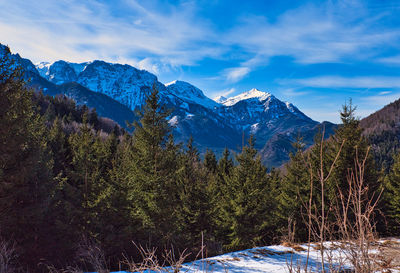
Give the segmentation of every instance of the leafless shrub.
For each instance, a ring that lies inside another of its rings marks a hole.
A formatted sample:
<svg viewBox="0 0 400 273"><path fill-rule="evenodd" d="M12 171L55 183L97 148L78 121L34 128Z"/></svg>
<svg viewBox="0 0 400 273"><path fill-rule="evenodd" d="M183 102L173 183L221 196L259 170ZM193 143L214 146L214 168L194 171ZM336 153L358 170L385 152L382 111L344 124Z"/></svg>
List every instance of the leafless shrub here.
<svg viewBox="0 0 400 273"><path fill-rule="evenodd" d="M80 260L86 264L88 264L98 273L106 273L111 272L107 269L107 265L104 253L100 247L94 241L84 237L79 247L78 252L77 254Z"/></svg>
<svg viewBox="0 0 400 273"><path fill-rule="evenodd" d="M163 265L160 266L160 263L156 254L157 250L156 248L144 248L143 246L139 246L133 242L132 242L137 249L141 257L141 262L136 262L129 258L125 256L123 261L121 261L121 263L127 266L129 271L134 272L144 272L148 270L151 270L157 272L161 272Z"/></svg>
<svg viewBox="0 0 400 273"><path fill-rule="evenodd" d="M371 245L375 240L375 233L374 235L375 225L372 219L383 190L379 192L370 193L369 188L365 183L364 175L366 162L369 151L368 149L364 158L361 161L358 156L358 149L356 152L355 164L354 169L349 170L347 176L348 188L345 194L338 186L338 204L335 208L335 213L339 230L339 235L342 242L342 247L348 259L356 272L372 272L374 263L371 254Z"/></svg>
<svg viewBox="0 0 400 273"><path fill-rule="evenodd" d="M202 237L202 244L200 250L195 257L194 262L190 263L184 264L186 260L191 254L185 250L176 255L176 252L172 246L170 250L165 250L162 254L162 262L158 259L157 254L157 248L144 248L143 246L139 246L133 242L141 257L141 262L135 262L127 257L126 256L121 263L127 266L129 271L134 272L164 272L169 273L188 272L188 271L205 273L212 272L212 267L213 263L208 262L205 258L205 252L206 246L204 245L203 234ZM227 273L228 271L225 267L225 272ZM201 259L200 261L197 259Z"/></svg>
<svg viewBox="0 0 400 273"><path fill-rule="evenodd" d="M345 264L351 263L353 272L372 272L377 269L376 256L371 255L371 246L375 239L375 226L373 217L383 191L371 193L364 176L366 164L369 152L369 147L363 159L360 159L356 148L356 155L354 161L354 167L349 169L347 177L348 186L345 191L337 185L337 196L328 203L325 199L326 183L335 167L336 162L340 155L344 140L326 174L324 172L325 168L323 160L324 134L323 132L320 145L319 158L319 166L313 166L309 157L303 158L309 172L310 182L310 194L308 202L302 201L307 214L303 217L307 223L308 229L308 240L307 261L303 267L296 265L291 261L288 266L290 272L310 272L309 263L310 247L312 240L319 243L315 246L320 253L321 272L325 272L327 269L331 272L343 272L351 269L345 269ZM313 182L315 178L319 181L320 192L320 200L321 204L319 209L314 203ZM331 243L328 249L325 242L334 239L337 243ZM328 217L330 213L335 217ZM334 219L332 222L328 219Z"/></svg>
<svg viewBox="0 0 400 273"><path fill-rule="evenodd" d="M15 265L17 260L18 255L17 254L15 244L13 243L8 242L0 238L0 273L12 273L17 271L17 269Z"/></svg>
<svg viewBox="0 0 400 273"><path fill-rule="evenodd" d="M328 261L329 268L331 272L336 272L332 262L332 252L325 248L325 242L331 238L333 229L331 223L328 223L329 213L332 209L330 203L325 201L326 189L326 184L334 169L337 161L341 153L342 148L345 142L343 141L333 161L328 168L328 172L325 174L324 149L325 143L324 138L325 130L324 128L321 138L319 154L319 166L314 166L309 153L307 158L303 157L303 161L307 168L309 174L310 188L309 200L306 202L300 199L307 214L302 216L305 219L308 230L308 239L307 256L304 268L297 267L297 271L292 272L301 272L301 268L305 272L309 272L309 263L311 242L314 241L319 242L319 251L321 256L320 261L322 273L326 271L326 262ZM314 198L314 179L318 180L320 188L320 208L315 203ZM339 268L343 266L338 265Z"/></svg>
<svg viewBox="0 0 400 273"><path fill-rule="evenodd" d="M48 273L83 273L85 272L81 269L77 267L69 266L67 268L63 269L58 269L55 267L51 265L48 265L46 266Z"/></svg>

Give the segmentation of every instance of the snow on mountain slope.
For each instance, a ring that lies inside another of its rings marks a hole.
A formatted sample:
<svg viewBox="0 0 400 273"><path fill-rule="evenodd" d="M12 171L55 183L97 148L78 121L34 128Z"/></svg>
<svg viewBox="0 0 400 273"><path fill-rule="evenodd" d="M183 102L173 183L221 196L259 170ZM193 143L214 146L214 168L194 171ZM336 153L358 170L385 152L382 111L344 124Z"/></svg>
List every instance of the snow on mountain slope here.
<svg viewBox="0 0 400 273"><path fill-rule="evenodd" d="M254 98L261 100L264 100L271 96L271 94L266 92L263 92L255 88L252 89L246 92L240 94L236 96L225 99L222 103L223 105L227 106L231 106L235 104L240 101L249 99Z"/></svg>
<svg viewBox="0 0 400 273"><path fill-rule="evenodd" d="M225 100L221 103L226 107L219 109L221 115L228 117L231 123L238 126L244 130L248 129L255 132L254 124L257 124L257 131L264 125L270 124L277 121L282 118L291 117L294 119L302 119L314 122L291 104L282 102L274 96L272 94L255 89L251 89L251 90Z"/></svg>
<svg viewBox="0 0 400 273"><path fill-rule="evenodd" d="M223 96L219 96L215 98L214 97L214 101L220 104L223 104L227 99L227 98Z"/></svg>
<svg viewBox="0 0 400 273"><path fill-rule="evenodd" d="M168 109L172 110L170 121L174 126L174 134L176 142L186 142L192 135L199 151L203 152L208 148L220 155L225 148L239 152L243 138L248 139L251 134L255 135L255 148L259 149L264 162L269 162L269 166L278 166L288 159L288 155L291 150L290 142L299 134L307 136L308 143L312 145L313 133L319 123L309 118L293 105L281 101L269 93L254 89L230 98L220 98L218 103L205 96L201 90L186 82L176 81L165 85L158 81L155 75L128 65L114 64L101 61L97 61L82 63L72 63L65 61L58 61L52 64L48 63L38 63L35 67L29 60L21 58L18 54L14 54L15 58L19 60L26 71L26 77L32 79L30 85L37 89L41 89L47 94L54 95L68 93L72 89L76 91L74 95L78 101L85 101L87 91L93 91L93 99L96 93L101 93L117 101L132 110L140 108L154 85L159 90L160 102ZM263 157L263 153L273 156L279 160L271 161ZM83 89L78 86L68 84L74 82L88 89ZM118 120L123 121L124 117L118 115ZM285 136L284 141L276 136ZM62 84L69 90L61 89ZM101 108L103 104L92 106ZM105 101L98 95L99 101ZM0 49L7 47L0 45ZM107 109L108 113L114 109Z"/></svg>
<svg viewBox="0 0 400 273"><path fill-rule="evenodd" d="M60 84L72 82L76 82L77 80L77 74L76 74L74 69L69 65L69 63L60 60L55 62L50 66L49 65L49 69L46 74L46 75L49 81L54 83L56 84Z"/></svg>
<svg viewBox="0 0 400 273"><path fill-rule="evenodd" d="M40 63L36 63L35 66L40 75L41 76L45 78L49 77L48 76L48 73L49 69L52 64L53 63L45 62L38 62Z"/></svg>
<svg viewBox="0 0 400 273"><path fill-rule="evenodd" d="M233 97L227 98L221 96L221 97L216 98L216 101L226 106L232 106L241 101L250 100L250 99L254 102L258 101L257 100L261 102L265 102L267 103L264 103L265 109L264 108L265 111L269 110L269 106L272 101L277 101L281 102L276 97L271 94L270 93L261 91L255 88L254 88L250 90ZM300 111L291 104L292 103L286 102L285 103L286 107L291 113L295 113Z"/></svg>
<svg viewBox="0 0 400 273"><path fill-rule="evenodd" d="M226 147L237 152L241 144L243 135L247 139L252 133L255 137L255 147L263 151L264 146L268 143L268 154L278 154L279 164L288 158L290 148L286 143L294 139L294 135L302 134L314 129L318 122L314 121L305 115L292 104L281 101L271 94L254 88L239 95L228 98L221 97L216 101L209 98L198 88L184 81L174 81L165 85L158 81L156 76L144 70L140 70L129 65L115 64L97 60L92 62L80 63L71 63L64 61L58 61L52 64L46 63L40 63L35 67L42 77L58 85L70 82L76 82L88 89L108 96L133 110L139 108L144 104L146 96L155 84L159 92L161 103L173 111L169 122L174 125L174 134L177 141L187 141L192 135L197 143L197 147L203 152L206 148L213 149L218 154ZM283 147L275 143L282 142L281 138L274 138L277 134L288 136L283 151L271 151L271 147ZM267 141L274 139L274 144Z"/></svg>
<svg viewBox="0 0 400 273"><path fill-rule="evenodd" d="M144 102L146 92L155 84L161 91L165 90L165 86L159 83L156 76L146 71L137 69L129 65L113 64L97 60L92 62L78 63L71 63L60 60L52 64L46 63L39 63L36 66L41 76L56 84L61 84L71 82L76 82L93 91L107 95L134 110L136 108L141 106Z"/></svg>
<svg viewBox="0 0 400 273"><path fill-rule="evenodd" d="M165 84L166 87L168 92L188 102L192 102L203 106L207 108L212 109L216 107L220 107L222 106L218 103L205 96L201 90L194 86L186 82L182 81L175 80L175 81Z"/></svg>
<svg viewBox="0 0 400 273"><path fill-rule="evenodd" d="M155 85L159 88L160 92L164 91L166 87L159 83L156 76L146 71L137 69L129 65L113 64L97 60L85 66L85 68L78 76L77 82L91 90L105 94L109 96L134 110L136 108L141 106L144 102L146 93Z"/></svg>

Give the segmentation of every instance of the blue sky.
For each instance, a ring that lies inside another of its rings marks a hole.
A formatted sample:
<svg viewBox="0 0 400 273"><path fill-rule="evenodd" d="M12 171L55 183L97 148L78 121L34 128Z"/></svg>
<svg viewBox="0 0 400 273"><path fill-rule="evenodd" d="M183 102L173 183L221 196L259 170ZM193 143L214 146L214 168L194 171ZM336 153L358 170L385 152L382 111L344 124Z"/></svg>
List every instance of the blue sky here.
<svg viewBox="0 0 400 273"><path fill-rule="evenodd" d="M350 97L358 107L358 116L363 117L400 97L400 1L377 0L373 1L341 0L319 1L273 0L255 1L212 0L186 1L144 1L122 0L109 1L47 0L0 0L0 42L9 45L11 49L34 62L64 60L76 62L100 59L112 62L127 63L155 73L161 82L166 83L176 79L187 81L202 89L210 98L220 95L231 96L255 88L272 93L281 100L290 101L306 114L318 121L326 120L338 122L341 105Z"/></svg>

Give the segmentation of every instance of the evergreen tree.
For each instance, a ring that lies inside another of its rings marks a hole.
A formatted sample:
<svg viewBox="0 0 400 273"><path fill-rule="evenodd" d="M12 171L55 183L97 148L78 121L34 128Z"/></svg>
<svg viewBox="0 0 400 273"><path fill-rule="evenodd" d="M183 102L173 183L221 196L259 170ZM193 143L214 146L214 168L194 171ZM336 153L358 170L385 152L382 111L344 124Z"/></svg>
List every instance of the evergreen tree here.
<svg viewBox="0 0 400 273"><path fill-rule="evenodd" d="M182 246L194 248L201 246L202 234L203 238L207 243L212 236L213 228L213 224L211 212L211 194L208 181L207 171L200 160L199 154L197 150L193 145L193 139L191 138L188 143L185 153L180 156L180 162L177 176L180 192L179 194L180 204L178 212L178 217L185 244Z"/></svg>
<svg viewBox="0 0 400 273"><path fill-rule="evenodd" d="M386 205L386 211L388 218L389 222L389 226L388 228L392 235L398 236L400 233L400 227L399 229L400 223L400 154L397 154L394 160L394 164L392 166L389 173L386 177L385 182L386 190L384 196L384 201Z"/></svg>
<svg viewBox="0 0 400 273"><path fill-rule="evenodd" d="M216 174L213 176L211 176L210 184L210 188L212 193L212 198L211 200L213 209L211 214L215 216L216 227L215 234L219 241L224 243L228 242L228 235L230 231L229 223L226 221L225 212L224 214L225 209L229 203L230 198L228 194L229 190L229 183L234 166L233 160L230 156L229 150L225 148L222 156L219 160L217 165Z"/></svg>
<svg viewBox="0 0 400 273"><path fill-rule="evenodd" d="M343 105L340 115L342 123L336 131L332 139L332 150L330 153L330 161L332 162L334 157L339 151L341 149L339 158L336 163L333 174L329 183L330 196L332 197L337 191L337 185L344 192L346 192L348 187L347 177L348 175L348 171L355 168L355 159L363 160L369 148L368 140L362 135L362 130L359 119L355 117L355 112L356 108L352 104L351 99L348 104ZM372 153L369 153L368 159L366 162L364 178L371 192L378 189L379 187L378 179Z"/></svg>
<svg viewBox="0 0 400 273"><path fill-rule="evenodd" d="M270 192L271 187L269 178L267 175L266 168L262 165L260 156L256 156L257 152L251 138L248 146L244 147L242 153L236 156L239 165L234 168L231 176L227 185L227 202L222 206L224 220L228 225L230 232L228 236L229 240L226 246L230 250L252 247L272 238L268 228L272 226L272 221L273 215L271 214L273 203L273 199L271 199Z"/></svg>
<svg viewBox="0 0 400 273"><path fill-rule="evenodd" d="M176 150L173 144L171 130L167 120L170 112L165 110L159 103L159 92L154 86L152 92L146 97L146 103L139 114L140 121L134 123L135 130L133 134L132 155L131 161L132 167L128 178L130 191L129 189L128 197L133 206L132 212L142 223L142 227L147 233L150 244L170 242L174 235L176 219L175 215L176 195L176 183L175 179L176 165Z"/></svg>
<svg viewBox="0 0 400 273"><path fill-rule="evenodd" d="M204 156L204 165L209 173L215 174L217 170L217 165L218 163L215 155L212 150L208 150L207 148L205 155Z"/></svg>
<svg viewBox="0 0 400 273"><path fill-rule="evenodd" d="M0 59L0 237L9 238L16 241L20 253L20 262L32 269L38 262L40 257L45 257L48 255L42 241L46 239L46 213L50 197L49 193L52 187L51 175L52 160L46 142L47 129L32 102L32 91L26 87L21 71L13 61L10 52L7 48Z"/></svg>
<svg viewBox="0 0 400 273"><path fill-rule="evenodd" d="M277 194L277 208L275 212L279 220L280 232L285 235L289 235L292 237L287 239L291 240L296 239L302 241L307 241L307 227L304 222L304 215L306 212L304 206L308 202L310 190L310 177L307 169L306 156L304 153L304 145L300 137L293 145L296 152L290 154L290 160L286 165L285 175L284 176L279 184L279 194Z"/></svg>

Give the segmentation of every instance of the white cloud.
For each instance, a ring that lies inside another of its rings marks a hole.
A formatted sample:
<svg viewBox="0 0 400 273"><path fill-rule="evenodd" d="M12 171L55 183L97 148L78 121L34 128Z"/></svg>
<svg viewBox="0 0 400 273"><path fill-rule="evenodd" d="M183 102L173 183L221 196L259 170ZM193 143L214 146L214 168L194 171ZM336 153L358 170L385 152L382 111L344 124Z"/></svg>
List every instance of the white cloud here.
<svg viewBox="0 0 400 273"><path fill-rule="evenodd" d="M400 88L400 77L379 76L361 77L353 77L331 76L323 76L319 77L316 77L300 79L286 79L278 80L279 83L285 85L297 85L309 87L326 88Z"/></svg>
<svg viewBox="0 0 400 273"><path fill-rule="evenodd" d="M250 73L250 69L247 67L236 67L234 68L229 68L224 70L224 73L223 73L226 78L227 81L231 83L235 83L239 81L244 78L244 77Z"/></svg>
<svg viewBox="0 0 400 273"><path fill-rule="evenodd" d="M227 43L238 46L253 55L243 62L253 66L265 66L273 56L292 56L297 63L307 64L334 62L345 62L351 59L366 59L375 55L376 48L391 45L396 46L400 36L398 29L382 28L376 27L383 16L375 10L376 14L370 14L360 1L355 1L343 3L343 1L329 1L316 5L304 5L299 8L287 11L272 22L268 18L261 16L248 16L242 19L241 24L233 29L226 38Z"/></svg>
<svg viewBox="0 0 400 273"><path fill-rule="evenodd" d="M140 69L146 70L151 72L155 74L159 74L160 70L160 68L159 64L155 63L151 58L144 58L143 60L139 61L137 67Z"/></svg>
<svg viewBox="0 0 400 273"><path fill-rule="evenodd" d="M387 57L378 59L378 62L392 65L400 65L400 55L396 55L396 56Z"/></svg>
<svg viewBox="0 0 400 273"><path fill-rule="evenodd" d="M222 96L227 98L230 95L235 92L236 92L236 89L234 88L227 88L229 89L220 90L222 91L213 92L213 98L214 100Z"/></svg>
<svg viewBox="0 0 400 273"><path fill-rule="evenodd" d="M369 96L361 98L361 102L362 101L368 104L383 106L388 104L400 98L400 93L393 93L395 94L387 95L379 95Z"/></svg>
<svg viewBox="0 0 400 273"><path fill-rule="evenodd" d="M384 47L398 48L400 33L398 26L383 24L387 12L391 17L395 12L386 10L368 10L364 1L332 1L328 0L324 3L304 5L286 12L273 19L248 13L232 25L224 25L224 28L216 28L210 20L201 16L195 1L178 1L178 4L169 4L165 1L146 1L124 0L108 1L48 0L26 1L21 0L5 1L0 0L0 42L10 45L11 49L36 62L63 59L77 62L98 59L113 62L122 60L126 63L133 64L158 74L184 66L193 66L206 59L228 59L232 64L232 68L223 69L213 78L231 83L238 82L260 66L267 66L273 56L288 56L298 63L305 64L331 62L348 62L354 60L374 60ZM400 64L400 55L376 60L383 63Z"/></svg>
<svg viewBox="0 0 400 273"><path fill-rule="evenodd" d="M287 88L280 92L284 95L290 98L291 97L295 97L302 96L310 94L310 92L308 91L300 91L294 88Z"/></svg>
<svg viewBox="0 0 400 273"><path fill-rule="evenodd" d="M187 4L182 4L176 7L169 8L167 12L156 9L148 9L134 1L113 1L108 4L102 4L96 1L61 0L57 1L48 0L28 1L0 1L0 42L10 45L11 49L36 62L45 58L49 61L64 59L71 61L84 61L92 59L103 59L107 61L114 61L125 58L128 62L137 62L138 58L146 58L142 62L143 67L151 66L153 70L157 70L154 65L149 64L151 58L152 62L161 62L168 66L192 65L206 57L217 57L222 51L212 42L216 37L206 20L195 17L195 6ZM113 10L116 5L121 5L124 10L124 16L118 16Z"/></svg>

